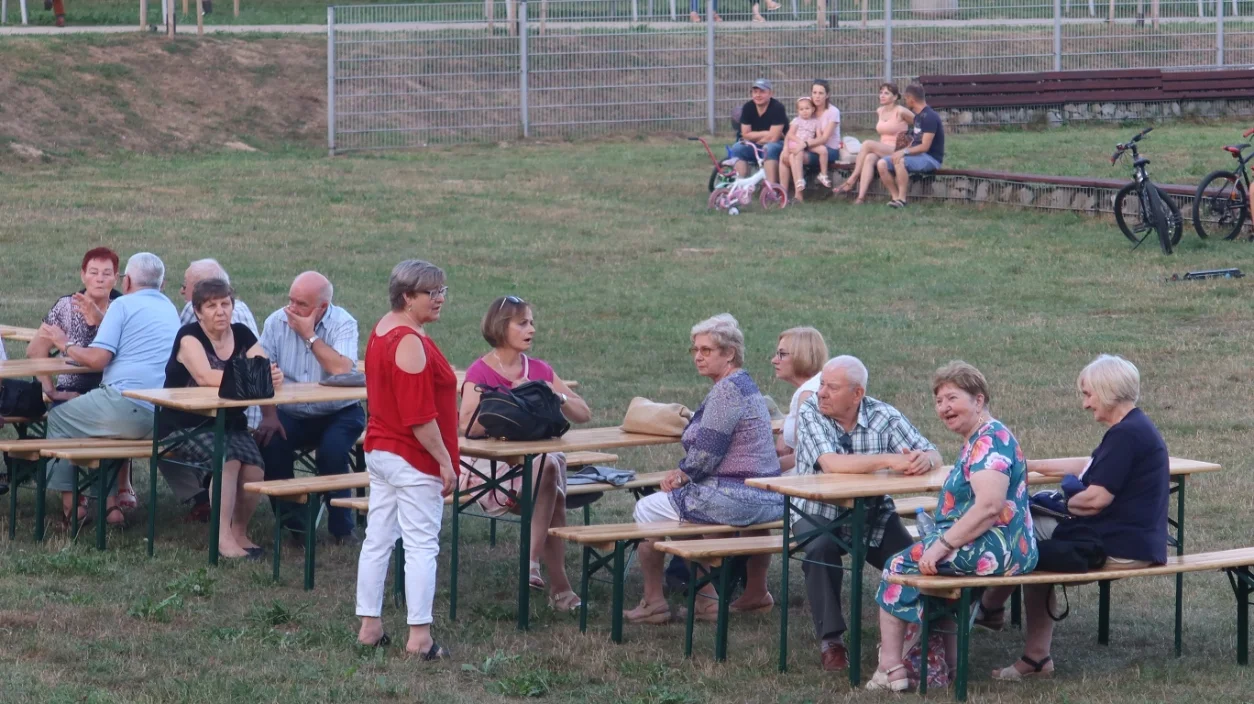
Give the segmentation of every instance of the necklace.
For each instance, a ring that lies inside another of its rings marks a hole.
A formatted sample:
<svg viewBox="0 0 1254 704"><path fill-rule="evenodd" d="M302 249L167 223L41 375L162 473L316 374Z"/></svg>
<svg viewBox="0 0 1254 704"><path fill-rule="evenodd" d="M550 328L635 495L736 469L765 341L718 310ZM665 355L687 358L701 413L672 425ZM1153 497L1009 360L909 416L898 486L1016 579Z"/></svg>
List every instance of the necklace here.
<svg viewBox="0 0 1254 704"><path fill-rule="evenodd" d="M512 383L515 383L523 380L523 368L520 360L520 368L517 376L511 375L503 362L498 355L495 348L488 355L496 360L496 367L500 374Z"/></svg>

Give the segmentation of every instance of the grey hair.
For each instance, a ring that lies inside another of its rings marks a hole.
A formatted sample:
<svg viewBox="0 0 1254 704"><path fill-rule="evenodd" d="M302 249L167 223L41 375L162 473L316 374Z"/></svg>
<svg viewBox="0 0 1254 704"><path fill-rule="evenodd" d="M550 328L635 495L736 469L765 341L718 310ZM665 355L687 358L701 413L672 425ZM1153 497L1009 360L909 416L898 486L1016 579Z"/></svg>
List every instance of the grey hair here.
<svg viewBox="0 0 1254 704"><path fill-rule="evenodd" d="M164 283L165 267L161 259L154 254L147 252L133 254L128 260L123 273L131 279L133 287L140 288L160 289Z"/></svg>
<svg viewBox="0 0 1254 704"><path fill-rule="evenodd" d="M745 339L736 319L728 313L722 313L714 316L698 323L692 327L690 335L694 342L697 335L709 335L718 347L725 350L730 349L733 353L731 363L737 367L743 366L745 355Z"/></svg>
<svg viewBox="0 0 1254 704"><path fill-rule="evenodd" d="M429 291L444 285L446 278L443 270L431 263L421 260L412 259L400 262L393 268L389 281L389 294L390 304L393 311L400 311L406 308L406 295L414 295L420 292Z"/></svg>
<svg viewBox="0 0 1254 704"><path fill-rule="evenodd" d="M1087 381L1091 392L1101 406L1109 408L1122 402L1137 403L1139 399L1140 387L1139 371L1134 364L1121 356L1102 354L1084 368L1077 379L1077 388L1082 390L1082 384Z"/></svg>
<svg viewBox="0 0 1254 704"><path fill-rule="evenodd" d="M204 275L199 278L203 279L220 279L230 285L230 279L225 269L216 259L210 258L205 258L192 261L187 268L190 270L203 271Z"/></svg>
<svg viewBox="0 0 1254 704"><path fill-rule="evenodd" d="M823 370L839 370L843 371L848 381L865 391L868 383L868 371L864 364L856 357L849 355L840 355L829 360L824 366Z"/></svg>

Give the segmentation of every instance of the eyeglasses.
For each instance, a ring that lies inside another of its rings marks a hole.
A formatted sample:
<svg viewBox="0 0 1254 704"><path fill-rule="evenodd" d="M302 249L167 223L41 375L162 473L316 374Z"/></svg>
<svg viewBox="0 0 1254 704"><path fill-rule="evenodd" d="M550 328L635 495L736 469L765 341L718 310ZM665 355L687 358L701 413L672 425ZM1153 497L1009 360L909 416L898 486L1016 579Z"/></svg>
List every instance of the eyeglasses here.
<svg viewBox="0 0 1254 704"><path fill-rule="evenodd" d="M689 354L692 355L705 357L713 354L719 349L710 347L703 346L701 347L693 346L689 348Z"/></svg>
<svg viewBox="0 0 1254 704"><path fill-rule="evenodd" d="M514 305L525 305L525 301L519 297L512 295L508 295L501 298L497 308L498 313L504 306L507 302Z"/></svg>
<svg viewBox="0 0 1254 704"><path fill-rule="evenodd" d="M442 286L438 288L430 290L420 291L417 293L424 293L433 298L441 298L446 297L449 289L449 286Z"/></svg>
<svg viewBox="0 0 1254 704"><path fill-rule="evenodd" d="M853 450L852 439L849 433L842 433L837 439L842 450L847 454L852 454Z"/></svg>
<svg viewBox="0 0 1254 704"><path fill-rule="evenodd" d="M778 349L774 354L774 358L784 359L792 355L791 353L786 351L782 349Z"/></svg>

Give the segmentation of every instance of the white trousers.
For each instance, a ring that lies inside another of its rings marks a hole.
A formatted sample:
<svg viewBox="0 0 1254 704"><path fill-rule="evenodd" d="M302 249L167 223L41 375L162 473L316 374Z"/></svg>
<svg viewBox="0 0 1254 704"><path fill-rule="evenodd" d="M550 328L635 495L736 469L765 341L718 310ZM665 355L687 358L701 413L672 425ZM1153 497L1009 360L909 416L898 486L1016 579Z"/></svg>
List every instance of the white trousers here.
<svg viewBox="0 0 1254 704"><path fill-rule="evenodd" d="M634 521L638 523L646 523L681 520L678 512L670 500L669 493L658 491L640 499L636 504L633 514Z"/></svg>
<svg viewBox="0 0 1254 704"><path fill-rule="evenodd" d="M405 589L409 626L432 624L432 607L435 594L440 530L443 510L442 483L440 479L420 472L398 455L378 450L366 453L365 458L370 480L369 509L366 536L362 544L358 568L356 615L366 617L380 617L391 556L398 536L402 540L405 560Z"/></svg>

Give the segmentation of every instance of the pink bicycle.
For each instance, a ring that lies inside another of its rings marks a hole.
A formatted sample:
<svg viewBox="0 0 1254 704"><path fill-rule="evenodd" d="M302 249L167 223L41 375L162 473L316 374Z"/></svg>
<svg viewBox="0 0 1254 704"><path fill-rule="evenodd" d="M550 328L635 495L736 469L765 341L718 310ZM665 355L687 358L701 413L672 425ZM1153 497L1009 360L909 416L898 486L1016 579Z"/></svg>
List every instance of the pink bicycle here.
<svg viewBox="0 0 1254 704"><path fill-rule="evenodd" d="M785 208L788 202L787 194L783 187L766 181L766 172L763 166L764 150L757 145L749 142L739 142L751 146L755 155L756 170L751 174L742 178L736 176L734 167L735 159L731 153L732 147L727 147L728 158L721 162L715 157L706 140L699 138L689 138L701 142L715 167L710 180L711 192L707 203L709 208L716 209L732 214L738 214L740 207L749 205L760 184L759 201L763 209L768 211Z"/></svg>

